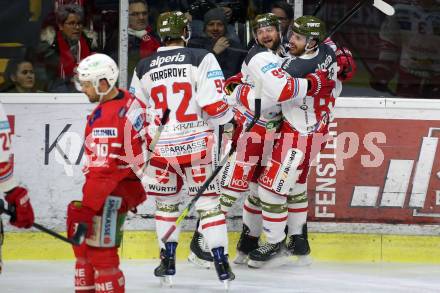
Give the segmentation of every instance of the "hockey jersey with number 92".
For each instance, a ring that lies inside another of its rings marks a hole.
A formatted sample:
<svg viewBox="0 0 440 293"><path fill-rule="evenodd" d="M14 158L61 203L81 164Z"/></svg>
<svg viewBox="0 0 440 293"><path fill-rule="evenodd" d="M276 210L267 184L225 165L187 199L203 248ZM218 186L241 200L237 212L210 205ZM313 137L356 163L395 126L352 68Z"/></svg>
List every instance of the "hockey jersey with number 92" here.
<svg viewBox="0 0 440 293"><path fill-rule="evenodd" d="M130 89L137 97L146 102L151 113L149 121L148 134L151 139L157 131L157 122L167 108L170 109L170 117L162 131L154 151L157 156L165 161L170 158L176 158L182 164L191 162L195 158L202 158L207 154L207 150L211 147L209 143L213 141L213 131L215 126L224 124L230 121L233 115L231 110L225 101L222 90L224 80L223 73L214 55L203 49L198 49L176 46L160 47L157 52L151 56L140 61L135 70Z"/></svg>

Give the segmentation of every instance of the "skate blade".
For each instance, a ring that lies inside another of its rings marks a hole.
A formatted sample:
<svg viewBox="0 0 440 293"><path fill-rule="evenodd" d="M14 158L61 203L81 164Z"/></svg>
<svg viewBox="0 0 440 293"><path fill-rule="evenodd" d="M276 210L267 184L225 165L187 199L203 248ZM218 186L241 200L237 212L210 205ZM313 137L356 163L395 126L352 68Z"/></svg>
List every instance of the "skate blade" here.
<svg viewBox="0 0 440 293"><path fill-rule="evenodd" d="M274 256L274 257L267 261L257 261L250 259L248 261L248 267L257 269L262 268L275 268L286 265L287 264L291 262L289 259L289 255L285 251L281 251L281 252Z"/></svg>
<svg viewBox="0 0 440 293"><path fill-rule="evenodd" d="M237 251L237 254L234 260L233 259L233 263L239 265L243 265L247 264L249 260L247 255L242 252Z"/></svg>
<svg viewBox="0 0 440 293"><path fill-rule="evenodd" d="M198 257L192 252L191 251L188 257L188 261L193 264L197 267L206 269L210 269L212 266L212 262L211 262L201 259Z"/></svg>
<svg viewBox="0 0 440 293"><path fill-rule="evenodd" d="M160 279L160 285L163 287L167 287L169 288L173 286L173 281L172 276L163 276L159 277Z"/></svg>
<svg viewBox="0 0 440 293"><path fill-rule="evenodd" d="M230 288L230 280L223 280L222 282L224 286L225 291L228 292Z"/></svg>

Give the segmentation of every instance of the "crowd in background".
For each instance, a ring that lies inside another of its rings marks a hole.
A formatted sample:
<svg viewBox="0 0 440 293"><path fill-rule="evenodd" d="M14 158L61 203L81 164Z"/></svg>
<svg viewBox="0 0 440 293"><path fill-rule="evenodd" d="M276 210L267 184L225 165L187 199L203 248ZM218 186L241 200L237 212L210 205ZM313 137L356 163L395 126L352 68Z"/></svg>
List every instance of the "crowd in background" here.
<svg viewBox="0 0 440 293"><path fill-rule="evenodd" d="M94 52L103 52L118 60L119 38L119 1L109 0L59 0L49 1L38 0L9 3L0 13L3 24L0 40L0 92L77 92L73 80L77 63ZM440 98L440 49L434 44L440 40L440 6L437 0L392 1L396 10L396 16L386 17L372 8L364 8L338 32L333 37L340 45L350 47L358 61L360 74L344 88L343 96L395 96L415 98ZM128 25L128 82L138 61L156 51L161 44L156 32L156 19L161 12L175 10L183 11L191 22L192 34L188 46L206 49L215 54L226 78L240 71L240 65L255 40L245 24L259 13L272 12L280 19L283 44L288 44L288 27L294 17L294 8L287 1L237 0L179 0L161 1L129 0ZM329 1L305 1L302 14L311 14L315 12L332 27L357 1ZM320 2L325 4L316 10Z"/></svg>

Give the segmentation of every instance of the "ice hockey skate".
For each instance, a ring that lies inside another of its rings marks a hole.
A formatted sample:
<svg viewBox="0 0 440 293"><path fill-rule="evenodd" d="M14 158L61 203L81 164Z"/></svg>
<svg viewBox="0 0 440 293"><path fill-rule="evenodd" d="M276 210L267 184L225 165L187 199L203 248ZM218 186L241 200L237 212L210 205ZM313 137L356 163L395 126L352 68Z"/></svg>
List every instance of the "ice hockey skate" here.
<svg viewBox="0 0 440 293"><path fill-rule="evenodd" d="M230 281L234 280L235 276L229 264L228 259L228 255L224 255L224 249L223 247L220 247L212 249L213 259L215 267L219 280L224 283L225 290L229 290L230 286Z"/></svg>
<svg viewBox="0 0 440 293"><path fill-rule="evenodd" d="M307 225L304 223L302 230L302 234L296 235L292 235L288 236L286 247L289 256L296 256L295 264L299 266L304 266L309 265L313 262L310 256L311 249L309 244L308 239Z"/></svg>
<svg viewBox="0 0 440 293"><path fill-rule="evenodd" d="M253 268L261 268L266 267L264 268L278 267L288 263L289 261L286 256L288 256L284 242L284 241L274 244L270 243L266 243L254 250L249 253L248 267Z"/></svg>
<svg viewBox="0 0 440 293"><path fill-rule="evenodd" d="M203 268L210 269L213 263L213 258L210 252L206 242L205 242L202 234L196 230L193 235L190 245L190 253L188 257L188 261L199 267Z"/></svg>
<svg viewBox="0 0 440 293"><path fill-rule="evenodd" d="M238 240L237 247L236 256L234 260L233 259L233 263L238 264L247 264L248 260L248 256L250 252L258 248L259 237L254 237L249 235L249 228L245 225L243 223L243 226L239 241Z"/></svg>
<svg viewBox="0 0 440 293"><path fill-rule="evenodd" d="M171 287L173 284L172 276L174 276L176 272L175 265L176 260L175 255L176 257L176 252L177 242L167 242L165 245L166 249L161 249L160 255L161 261L158 267L155 268L154 273L155 276L160 278L161 285L167 287Z"/></svg>

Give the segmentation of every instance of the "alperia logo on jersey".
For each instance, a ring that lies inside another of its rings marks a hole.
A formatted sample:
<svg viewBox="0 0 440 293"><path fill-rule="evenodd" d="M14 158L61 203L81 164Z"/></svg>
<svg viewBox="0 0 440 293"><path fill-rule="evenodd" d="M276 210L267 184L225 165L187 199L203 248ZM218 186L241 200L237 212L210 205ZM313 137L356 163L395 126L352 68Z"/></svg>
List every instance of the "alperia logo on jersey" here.
<svg viewBox="0 0 440 293"><path fill-rule="evenodd" d="M165 63L178 62L182 62L184 61L186 56L182 54L178 53L178 54L170 56L162 57L164 56L158 56L156 59L152 60L150 66L153 67L157 66L158 67Z"/></svg>

